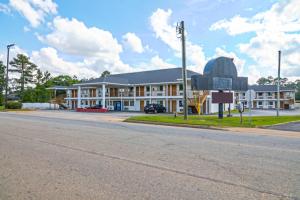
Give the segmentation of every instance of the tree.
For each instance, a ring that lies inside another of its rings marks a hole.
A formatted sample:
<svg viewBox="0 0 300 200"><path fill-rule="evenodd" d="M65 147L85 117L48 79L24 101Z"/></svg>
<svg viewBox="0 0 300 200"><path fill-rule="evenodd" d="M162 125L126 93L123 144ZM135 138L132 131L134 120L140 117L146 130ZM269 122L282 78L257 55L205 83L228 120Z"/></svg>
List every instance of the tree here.
<svg viewBox="0 0 300 200"><path fill-rule="evenodd" d="M270 80L268 78L262 77L258 79L256 83L259 85L266 85L270 84Z"/></svg>
<svg viewBox="0 0 300 200"><path fill-rule="evenodd" d="M40 69L37 69L36 76L35 75L36 79L36 84L39 85L46 83L49 79L50 81L51 75L48 71L47 71L43 73Z"/></svg>
<svg viewBox="0 0 300 200"><path fill-rule="evenodd" d="M101 77L106 77L110 75L111 73L107 70L106 70L102 72Z"/></svg>
<svg viewBox="0 0 300 200"><path fill-rule="evenodd" d="M4 66L2 61L0 61L0 105L3 105L3 95L5 83L5 66Z"/></svg>
<svg viewBox="0 0 300 200"><path fill-rule="evenodd" d="M37 67L35 64L30 62L28 57L22 54L18 54L16 58L12 59L14 60L10 62L11 66L15 69L13 69L9 71L20 73L20 78L16 78L17 83L20 85L21 96L23 94L25 87L27 84L31 84L34 83L34 76L33 74Z"/></svg>

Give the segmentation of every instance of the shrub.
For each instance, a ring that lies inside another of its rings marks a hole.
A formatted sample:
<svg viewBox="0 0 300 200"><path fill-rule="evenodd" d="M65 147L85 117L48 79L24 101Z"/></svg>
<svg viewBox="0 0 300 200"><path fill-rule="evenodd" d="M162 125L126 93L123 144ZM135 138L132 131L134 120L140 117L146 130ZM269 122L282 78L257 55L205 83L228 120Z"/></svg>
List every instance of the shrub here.
<svg viewBox="0 0 300 200"><path fill-rule="evenodd" d="M22 103L17 101L11 101L7 103L7 109L21 109L22 107Z"/></svg>

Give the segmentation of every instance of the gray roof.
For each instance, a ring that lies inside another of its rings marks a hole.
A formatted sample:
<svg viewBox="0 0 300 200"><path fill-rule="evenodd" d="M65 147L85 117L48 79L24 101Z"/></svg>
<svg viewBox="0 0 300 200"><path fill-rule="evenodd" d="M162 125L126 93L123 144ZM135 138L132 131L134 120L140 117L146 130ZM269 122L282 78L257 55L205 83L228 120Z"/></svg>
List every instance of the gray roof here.
<svg viewBox="0 0 300 200"><path fill-rule="evenodd" d="M81 83L82 84L86 84L104 82L122 84L143 84L152 83L173 82L177 82L179 78L180 80L182 77L182 68L168 68L170 69L165 69L146 71L129 73L117 74L110 75L106 77L102 77L91 80ZM191 78L192 75L199 75L198 73L188 70L187 71L187 78Z"/></svg>
<svg viewBox="0 0 300 200"><path fill-rule="evenodd" d="M276 92L277 90L277 85L251 85L250 87L249 85L249 90L251 89L255 91L266 92ZM280 86L280 90L283 91L295 91L295 89L291 87Z"/></svg>
<svg viewBox="0 0 300 200"><path fill-rule="evenodd" d="M50 90L63 90L75 88L74 86L53 86L46 89Z"/></svg>

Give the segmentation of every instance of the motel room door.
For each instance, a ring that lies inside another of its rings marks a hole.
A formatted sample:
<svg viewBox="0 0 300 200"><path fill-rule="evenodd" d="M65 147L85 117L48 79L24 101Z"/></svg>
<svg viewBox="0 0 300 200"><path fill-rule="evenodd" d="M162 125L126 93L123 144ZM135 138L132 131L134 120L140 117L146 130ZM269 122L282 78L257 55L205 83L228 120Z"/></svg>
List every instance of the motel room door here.
<svg viewBox="0 0 300 200"><path fill-rule="evenodd" d="M144 111L144 100L140 100L140 111Z"/></svg>
<svg viewBox="0 0 300 200"><path fill-rule="evenodd" d="M172 100L172 113L176 112L176 106L177 108L176 104L176 100Z"/></svg>

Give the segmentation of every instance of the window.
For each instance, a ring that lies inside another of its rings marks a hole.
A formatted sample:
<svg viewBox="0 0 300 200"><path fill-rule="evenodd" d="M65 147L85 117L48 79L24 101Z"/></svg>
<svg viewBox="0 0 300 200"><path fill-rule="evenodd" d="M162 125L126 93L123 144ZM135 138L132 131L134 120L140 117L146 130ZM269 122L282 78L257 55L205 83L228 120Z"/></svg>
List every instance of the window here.
<svg viewBox="0 0 300 200"><path fill-rule="evenodd" d="M160 87L159 85L159 90L162 91L163 91L163 85L161 85Z"/></svg>
<svg viewBox="0 0 300 200"><path fill-rule="evenodd" d="M272 93L270 92L268 92L268 96L272 96Z"/></svg>
<svg viewBox="0 0 300 200"><path fill-rule="evenodd" d="M146 105L149 105L150 103L148 99L146 102Z"/></svg>
<svg viewBox="0 0 300 200"><path fill-rule="evenodd" d="M129 105L129 101L124 101L124 106L128 106Z"/></svg>
<svg viewBox="0 0 300 200"><path fill-rule="evenodd" d="M260 93L257 94L260 96L262 96L264 94L260 92Z"/></svg>
<svg viewBox="0 0 300 200"><path fill-rule="evenodd" d="M179 107L183 107L183 105L182 100L179 100Z"/></svg>
<svg viewBox="0 0 300 200"><path fill-rule="evenodd" d="M130 101L130 106L134 106L134 101Z"/></svg>
<svg viewBox="0 0 300 200"><path fill-rule="evenodd" d="M149 92L150 90L150 86L146 86L146 91Z"/></svg>
<svg viewBox="0 0 300 200"><path fill-rule="evenodd" d="M183 89L183 84L180 84L179 86L179 90L182 91Z"/></svg>
<svg viewBox="0 0 300 200"><path fill-rule="evenodd" d="M270 100L269 105L273 105L273 101L271 101Z"/></svg>
<svg viewBox="0 0 300 200"><path fill-rule="evenodd" d="M162 105L163 105L163 101L159 101L159 104Z"/></svg>
<svg viewBox="0 0 300 200"><path fill-rule="evenodd" d="M262 101L259 101L258 104L259 105L261 106L262 105Z"/></svg>

